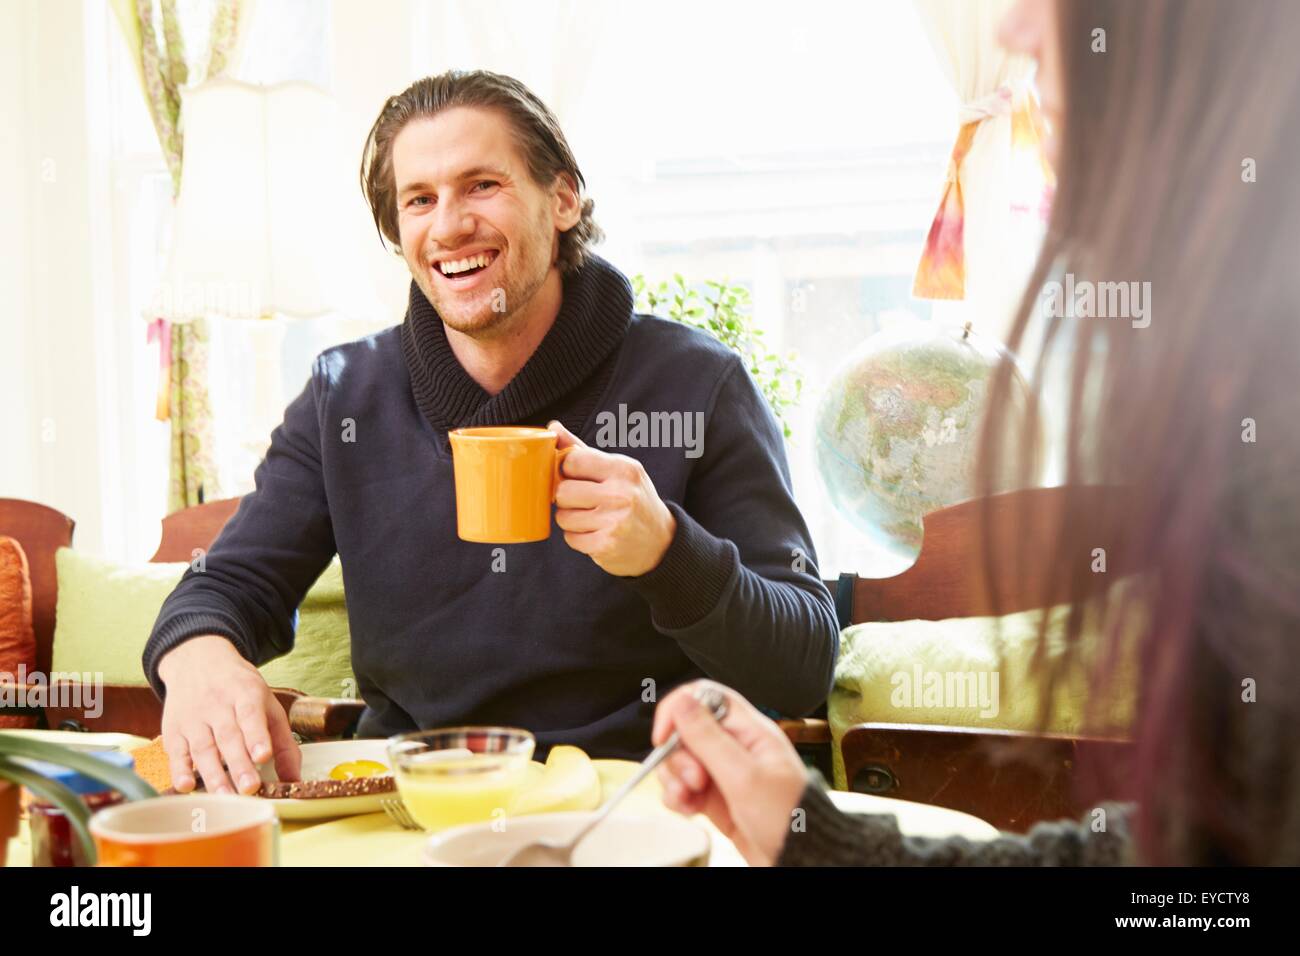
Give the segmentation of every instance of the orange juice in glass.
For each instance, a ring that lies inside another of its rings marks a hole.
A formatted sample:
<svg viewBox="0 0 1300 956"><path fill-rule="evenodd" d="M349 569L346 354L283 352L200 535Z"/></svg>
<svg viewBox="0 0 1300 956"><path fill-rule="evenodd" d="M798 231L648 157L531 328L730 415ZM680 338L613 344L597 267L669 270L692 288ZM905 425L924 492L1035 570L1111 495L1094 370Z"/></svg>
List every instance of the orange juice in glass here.
<svg viewBox="0 0 1300 956"><path fill-rule="evenodd" d="M459 825L490 820L504 815L513 799L526 782L535 744L533 735L523 730L499 727L458 727L399 735L389 739L388 750L398 790L409 813L427 830L439 830Z"/></svg>

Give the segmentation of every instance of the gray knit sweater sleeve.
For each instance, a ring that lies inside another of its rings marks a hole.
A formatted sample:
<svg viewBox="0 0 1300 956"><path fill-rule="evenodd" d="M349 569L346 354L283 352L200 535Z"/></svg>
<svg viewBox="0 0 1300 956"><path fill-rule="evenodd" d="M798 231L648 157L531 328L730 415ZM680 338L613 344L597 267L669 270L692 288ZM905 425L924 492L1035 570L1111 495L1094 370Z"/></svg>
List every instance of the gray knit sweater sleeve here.
<svg viewBox="0 0 1300 956"><path fill-rule="evenodd" d="M1082 822L1064 821L1037 824L1026 834L1001 833L998 837L984 842L956 836L944 838L905 836L900 832L894 815L869 815L845 813L836 808L827 794L820 775L812 774L799 806L805 811L802 828L792 828L777 862L779 866L1113 866L1133 863L1129 823L1133 808L1131 804L1103 804L1105 830L1094 829L1093 814Z"/></svg>

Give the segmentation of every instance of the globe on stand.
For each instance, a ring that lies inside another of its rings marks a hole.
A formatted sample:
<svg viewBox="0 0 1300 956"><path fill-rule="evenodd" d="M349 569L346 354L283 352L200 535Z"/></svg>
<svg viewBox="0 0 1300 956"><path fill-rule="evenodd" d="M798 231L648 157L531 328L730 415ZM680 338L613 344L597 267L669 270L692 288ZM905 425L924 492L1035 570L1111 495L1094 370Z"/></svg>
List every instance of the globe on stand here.
<svg viewBox="0 0 1300 956"><path fill-rule="evenodd" d="M918 320L871 335L834 373L816 413L815 453L819 473L834 507L874 544L910 565L921 552L923 515L976 496L976 461L993 373L1008 353L1002 346L964 329ZM1017 370L1011 384L1007 436L1021 436L1031 392ZM1011 490L1018 457L1013 444L1003 450L993 492ZM1033 462L1033 484L1038 482L1041 460Z"/></svg>

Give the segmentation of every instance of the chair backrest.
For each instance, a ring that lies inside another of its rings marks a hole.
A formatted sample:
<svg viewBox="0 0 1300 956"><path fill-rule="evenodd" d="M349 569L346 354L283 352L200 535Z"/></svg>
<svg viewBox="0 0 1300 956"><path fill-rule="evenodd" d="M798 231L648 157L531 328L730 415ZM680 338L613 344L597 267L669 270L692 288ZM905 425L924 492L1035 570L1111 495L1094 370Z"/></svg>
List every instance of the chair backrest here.
<svg viewBox="0 0 1300 956"><path fill-rule="evenodd" d="M182 509L163 518L160 546L150 560L153 563L192 561L196 549L208 549L237 509L241 500L237 497L218 500Z"/></svg>
<svg viewBox="0 0 1300 956"><path fill-rule="evenodd" d="M56 509L34 502L20 499L0 498L0 534L14 538L22 547L28 560L33 602L33 623L37 645L36 670L48 674L51 668L57 601L56 553L59 548L72 546L75 521ZM226 522L235 512L241 499L229 498L183 509L163 518L161 543L150 562L190 561L195 548L208 548Z"/></svg>
<svg viewBox="0 0 1300 956"><path fill-rule="evenodd" d="M75 524L71 518L52 508L33 502L18 499L0 498L0 534L14 538L22 547L28 561L32 592L33 623L37 646L36 666L38 671L46 674L50 671L57 599L57 578L55 555L58 548L71 546Z"/></svg>
<svg viewBox="0 0 1300 956"><path fill-rule="evenodd" d="M101 716L91 719L76 708L51 706L44 709L48 727L123 732L152 738L160 732L161 704L150 687L143 685L105 685ZM186 508L165 517L162 522L161 542L150 562L192 561L194 549L208 549L226 522L236 512L240 499L230 498ZM288 712L300 695L296 691L275 688L276 696ZM51 611L56 597L56 580L52 572L54 546L49 548L51 569L48 589ZM338 715L326 715L329 719L319 720L325 733L333 729L332 720L336 723ZM47 651L52 643L53 617L51 612L50 640L46 643ZM70 521L69 531L63 544L71 544ZM36 576L33 572L33 590L36 591ZM6 512L0 506L0 517ZM30 503L17 502L32 507Z"/></svg>
<svg viewBox="0 0 1300 956"><path fill-rule="evenodd" d="M1014 613L1066 601L1068 597L1053 571L1057 570L1057 543L1072 505L1082 515L1104 515L1123 490L1105 486L1088 486L1069 489L1062 487L1028 489L965 502L928 514L923 520L924 536L920 555L912 566L895 577L877 579L849 576L852 589L851 623L921 619L932 620ZM1104 548L1111 559L1106 574L1096 574L1094 591L1100 591L1126 571L1111 534L1100 523L1095 529L1095 548ZM1091 550L1076 559L1086 563L1092 560ZM987 573L991 562L996 572Z"/></svg>
<svg viewBox="0 0 1300 956"><path fill-rule="evenodd" d="M1029 489L965 502L925 516L922 551L912 567L892 578L870 579L848 574L838 583L851 594L851 605L840 614L851 622L933 620L1015 613L1070 600L1059 575L1058 540L1068 520L1088 519L1092 548L1072 559L1090 565L1095 547L1107 550L1107 573L1090 578L1089 594L1099 593L1119 575L1130 573L1108 523L1124 490L1105 486ZM1124 741L1046 734L957 727L870 723L848 728L841 741L841 754L849 789L959 809L976 815L1002 829L1020 831L1043 819L1077 818L1084 810L1073 787L1075 768L1085 759L1123 768L1132 750ZM990 562L997 566L993 576L986 572ZM1033 752L1017 745L1035 743Z"/></svg>
<svg viewBox="0 0 1300 956"><path fill-rule="evenodd" d="M979 616L994 613L986 576L985 503L974 499L925 516L922 552L913 566L895 577L878 579L849 576L852 596L850 622L927 619ZM1056 539L1065 517L1065 488L1043 488L1006 493L989 499L988 519L999 531L990 537L999 571L994 579L1000 612L1009 613L1041 606ZM52 508L25 500L0 498L0 532L18 540L26 553L31 571L38 668L45 673L50 669L57 597L55 553L59 547L71 546L75 524L71 518ZM163 518L160 544L150 562L191 561L194 550L208 548L237 509L241 498L226 498L180 510ZM1118 490L1104 486L1076 489L1091 514ZM1109 546L1099 531L1097 548ZM1110 575L1098 575L1098 589ZM837 581L827 581L834 592Z"/></svg>

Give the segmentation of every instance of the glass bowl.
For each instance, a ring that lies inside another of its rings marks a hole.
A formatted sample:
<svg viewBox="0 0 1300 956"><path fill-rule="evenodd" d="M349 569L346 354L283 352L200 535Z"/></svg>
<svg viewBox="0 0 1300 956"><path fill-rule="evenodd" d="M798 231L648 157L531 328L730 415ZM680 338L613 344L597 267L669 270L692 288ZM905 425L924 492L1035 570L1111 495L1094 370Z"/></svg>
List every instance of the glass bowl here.
<svg viewBox="0 0 1300 956"><path fill-rule="evenodd" d="M388 752L397 787L408 812L425 828L432 831L504 817L515 796L529 779L529 766L536 746L532 733L512 727L468 726L413 732L388 738Z"/></svg>

